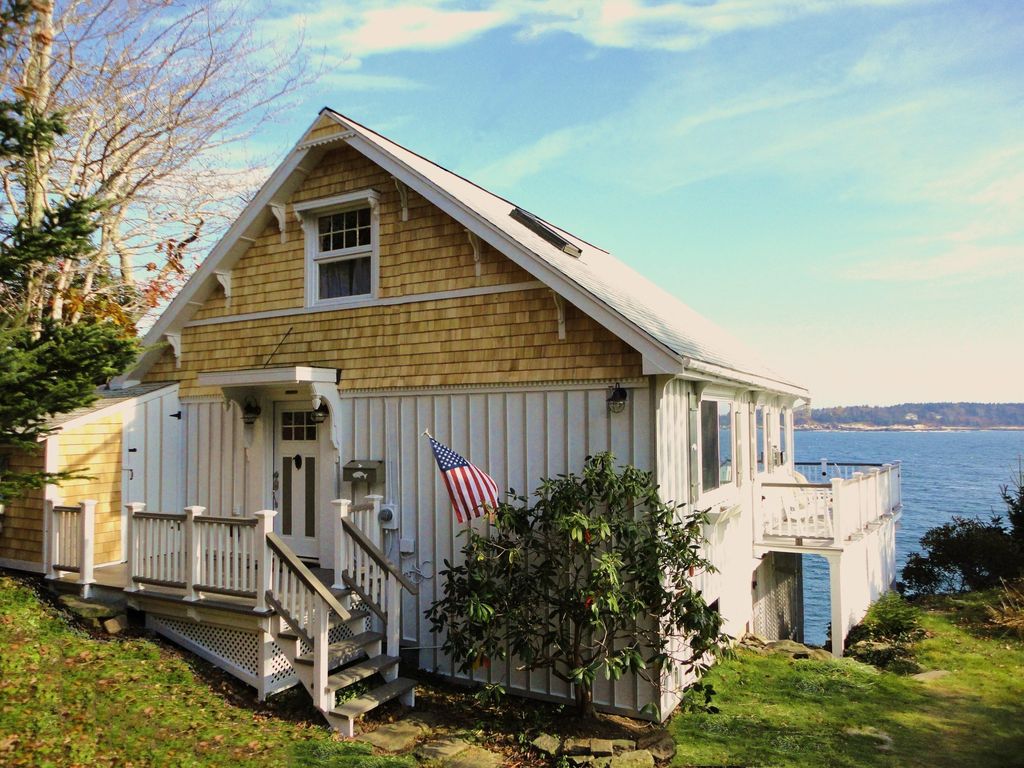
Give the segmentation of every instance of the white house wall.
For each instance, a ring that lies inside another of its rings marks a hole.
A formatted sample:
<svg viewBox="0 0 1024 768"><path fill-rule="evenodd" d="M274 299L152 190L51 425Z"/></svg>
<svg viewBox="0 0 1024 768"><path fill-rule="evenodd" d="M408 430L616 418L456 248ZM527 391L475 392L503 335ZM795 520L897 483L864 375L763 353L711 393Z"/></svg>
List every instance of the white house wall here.
<svg viewBox="0 0 1024 768"><path fill-rule="evenodd" d="M419 597L404 596L402 638L419 648L421 668L464 678L439 648L443 638L433 635L423 613L443 595L443 560L458 562L461 542L450 504L427 440L421 435L426 430L493 476L503 492L509 489L529 495L542 478L581 469L586 455L610 449L620 462L652 468L651 401L647 382L631 385L627 410L618 414L608 413L606 387L461 391L430 394L367 395L342 397L341 461L373 459L386 461L387 483L374 489L343 483L342 494L358 500L371 490L385 494L385 502L395 502L401 529L384 542L392 558L397 558L399 539L411 539L416 551L401 557L401 567L408 573L417 570L428 576L419 584ZM489 669L479 668L473 675L473 680L503 683L511 689L537 696L563 698L568 695L567 685L545 671L528 673L494 662ZM600 677L595 686L595 704L634 712L650 700L652 688L632 677L613 684ZM475 526L487 525L485 520L477 520Z"/></svg>
<svg viewBox="0 0 1024 768"><path fill-rule="evenodd" d="M122 465L125 477L122 487L123 503L144 502L150 511L178 512L185 503L182 471L184 467L182 451L183 447L185 416L178 398L177 386L172 386L139 398L123 411ZM181 419L171 415L181 413Z"/></svg>
<svg viewBox="0 0 1024 768"><path fill-rule="evenodd" d="M246 463L242 420L234 403L227 409L222 398L182 402L184 440L183 451L186 470L182 505L197 505L205 507L209 515L222 516L249 514L264 506L264 499L245 487L253 481L249 476L255 468L262 466L263 459L256 444L250 451L251 461Z"/></svg>

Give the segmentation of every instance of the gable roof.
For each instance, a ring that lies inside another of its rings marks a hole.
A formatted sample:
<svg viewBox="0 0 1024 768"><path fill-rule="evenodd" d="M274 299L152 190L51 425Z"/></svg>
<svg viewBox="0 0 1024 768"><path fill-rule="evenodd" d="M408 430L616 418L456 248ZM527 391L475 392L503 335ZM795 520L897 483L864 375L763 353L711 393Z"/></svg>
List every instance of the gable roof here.
<svg viewBox="0 0 1024 768"><path fill-rule="evenodd" d="M775 372L737 339L610 254L530 213L525 215L515 205L327 107L268 180L146 336L144 344L151 347L170 333L178 332L216 285L216 272L229 268L270 220L269 204L285 202L315 163L316 156L332 143L343 141L393 175L640 352L644 360L644 372L721 378L804 398L808 396L804 388ZM136 380L160 354L150 348L129 377Z"/></svg>

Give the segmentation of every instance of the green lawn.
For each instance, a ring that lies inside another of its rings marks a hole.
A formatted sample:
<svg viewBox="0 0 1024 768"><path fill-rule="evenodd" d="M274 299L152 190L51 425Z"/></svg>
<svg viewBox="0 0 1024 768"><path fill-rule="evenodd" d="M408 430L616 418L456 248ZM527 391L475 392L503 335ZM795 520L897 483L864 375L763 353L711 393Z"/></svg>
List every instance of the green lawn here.
<svg viewBox="0 0 1024 768"><path fill-rule="evenodd" d="M201 677L178 652L146 639L99 639L70 626L57 611L42 601L26 583L0 575L0 765L10 768L25 767L116 766L127 768L190 766L320 766L324 768L396 768L415 764L406 759L370 757L368 746L338 741L326 727L301 711L276 714L238 699L238 686Z"/></svg>
<svg viewBox="0 0 1024 768"><path fill-rule="evenodd" d="M0 575L0 763L4 768L62 766L162 766L321 766L325 768L397 768L416 765L411 758L373 757L365 746L337 740L323 724L301 691L281 696L269 706L256 705L239 684L210 673L204 662L188 663L189 655L144 638L99 638L75 628L26 583ZM987 768L1024 766L1024 642L986 633L983 594L935 601L923 621L931 636L918 645L918 660L926 669L950 669L951 675L925 684L848 661L816 662L741 654L711 672L720 714L678 714L668 724L680 748L672 765L815 766L977 766ZM558 709L512 699L492 711L462 694L449 694L466 712L478 712L481 744L512 742L516 733L558 728L567 718ZM422 703L440 712L448 712L435 694L425 688ZM524 749L516 764L539 764L537 756ZM454 720L472 722L465 713ZM891 738L891 750L880 750Z"/></svg>
<svg viewBox="0 0 1024 768"><path fill-rule="evenodd" d="M775 656L763 657L744 652L717 667L708 677L718 692L719 714L679 714L669 724L679 748L673 765L839 766L948 766L990 768L1024 766L1024 642L988 633L984 625L984 605L990 594L932 600L922 623L932 636L917 644L917 659L924 669L946 669L951 675L924 683L844 660L832 662L794 661ZM887 741L891 738L891 749L880 749Z"/></svg>

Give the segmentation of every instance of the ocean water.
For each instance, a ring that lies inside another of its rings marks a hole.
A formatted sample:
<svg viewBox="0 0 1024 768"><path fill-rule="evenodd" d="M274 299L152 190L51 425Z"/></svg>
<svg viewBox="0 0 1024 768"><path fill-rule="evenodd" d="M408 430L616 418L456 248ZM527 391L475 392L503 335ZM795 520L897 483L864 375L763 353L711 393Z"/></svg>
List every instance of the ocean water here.
<svg viewBox="0 0 1024 768"><path fill-rule="evenodd" d="M888 462L899 459L902 463L903 515L897 532L896 555L898 574L910 552L920 551L920 537L928 529L949 521L954 515L987 517L993 512L1003 513L1004 507L998 491L1017 471L1019 457L1024 456L1024 431L902 432L844 432L798 431L795 437L797 461L819 461L822 457L834 461ZM805 642L821 645L825 642L830 610L827 564L823 558L804 556Z"/></svg>

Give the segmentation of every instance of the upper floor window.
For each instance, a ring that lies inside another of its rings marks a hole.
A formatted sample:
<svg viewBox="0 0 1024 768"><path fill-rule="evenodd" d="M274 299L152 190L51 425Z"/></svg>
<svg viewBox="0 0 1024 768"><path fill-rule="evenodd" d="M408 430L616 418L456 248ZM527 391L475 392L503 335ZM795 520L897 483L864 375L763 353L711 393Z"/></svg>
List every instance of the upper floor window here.
<svg viewBox="0 0 1024 768"><path fill-rule="evenodd" d="M789 413L788 409L781 409L779 416L779 425L778 448L777 465L781 466L786 464L788 453L788 429L787 418Z"/></svg>
<svg viewBox="0 0 1024 768"><path fill-rule="evenodd" d="M303 218L306 247L306 303L311 306L322 303L343 303L371 297L376 293L377 271L378 235L374 210L377 204L377 193L371 190L297 204L295 208Z"/></svg>
<svg viewBox="0 0 1024 768"><path fill-rule="evenodd" d="M700 403L701 433L701 465L702 491L707 492L733 481L733 439L732 404L724 401L705 400Z"/></svg>
<svg viewBox="0 0 1024 768"><path fill-rule="evenodd" d="M756 458L756 464L757 472L764 472L766 469L766 458L765 454L766 438L765 430L766 426L765 408L762 406L757 406L755 413L755 433L754 450Z"/></svg>

